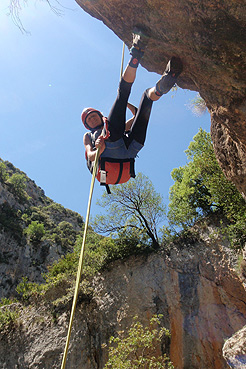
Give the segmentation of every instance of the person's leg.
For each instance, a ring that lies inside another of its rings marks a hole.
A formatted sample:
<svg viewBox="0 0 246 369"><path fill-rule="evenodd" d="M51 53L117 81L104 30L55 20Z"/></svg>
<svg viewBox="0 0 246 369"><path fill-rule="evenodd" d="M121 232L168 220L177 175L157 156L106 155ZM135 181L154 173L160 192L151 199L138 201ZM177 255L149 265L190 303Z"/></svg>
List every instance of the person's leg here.
<svg viewBox="0 0 246 369"><path fill-rule="evenodd" d="M177 57L172 57L168 63L164 72L161 78L156 84L155 89L155 93L157 96L161 96L164 94L168 93L173 86L174 86L177 81L178 76L180 75L183 69L183 65L181 59Z"/></svg>
<svg viewBox="0 0 246 369"><path fill-rule="evenodd" d="M112 107L108 117L108 126L110 134L109 140L112 142L116 141L123 137L125 130L126 114L127 104L133 82L135 81L137 68L140 60L144 54L144 43L141 38L141 35L137 34L133 34L133 43L130 52L131 58L123 74L119 85L118 92L116 99Z"/></svg>
<svg viewBox="0 0 246 369"><path fill-rule="evenodd" d="M128 64L123 73L122 78L123 79L128 83L133 83L135 81L137 68L131 67L129 63Z"/></svg>
<svg viewBox="0 0 246 369"><path fill-rule="evenodd" d="M125 81L129 83L133 83L135 79L137 67L139 66L140 61L143 57L145 48L148 42L149 37L141 30L137 28L135 28L133 34L133 42L130 51L131 58L122 76L122 77Z"/></svg>
<svg viewBox="0 0 246 369"><path fill-rule="evenodd" d="M152 107L153 101L155 101L151 99L149 95L149 90L146 90L143 94L140 102L138 110L133 123L132 126L131 131L129 135L125 140L126 145L129 147L130 143L134 140L135 140L142 145L144 145L145 140L146 136L149 119Z"/></svg>
<svg viewBox="0 0 246 369"><path fill-rule="evenodd" d="M161 96L169 91L173 87L176 82L178 77L182 71L182 63L180 59L173 57L168 63L166 68L161 79L157 82L156 86L149 89L145 91L142 97L137 114L133 123L131 132L129 136L125 142L128 147L133 140L133 139L143 146L146 138L147 129L152 106L153 102L159 100Z"/></svg>
<svg viewBox="0 0 246 369"><path fill-rule="evenodd" d="M114 103L108 116L108 127L110 134L110 138L108 139L112 142L119 140L123 135L125 130L126 112L127 107L127 103L131 90L132 84L131 82L127 82L123 77L120 82L116 99Z"/></svg>

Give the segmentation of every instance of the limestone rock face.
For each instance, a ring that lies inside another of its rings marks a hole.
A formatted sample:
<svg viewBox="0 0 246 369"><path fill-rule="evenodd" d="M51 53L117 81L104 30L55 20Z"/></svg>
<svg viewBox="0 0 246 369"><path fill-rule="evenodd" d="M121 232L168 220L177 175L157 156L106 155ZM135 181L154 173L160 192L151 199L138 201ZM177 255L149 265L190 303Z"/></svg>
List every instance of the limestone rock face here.
<svg viewBox="0 0 246 369"><path fill-rule="evenodd" d="M230 367L236 369L242 369L246 367L246 325L242 329L237 332L230 338L226 341L223 347L223 355ZM245 289L246 285L246 245L243 251L243 258L240 265L240 276Z"/></svg>
<svg viewBox="0 0 246 369"><path fill-rule="evenodd" d="M228 340L226 342L223 347L223 354L224 356L231 368L238 369L242 369L246 367L246 348L245 344L246 340L246 326L236 333Z"/></svg>
<svg viewBox="0 0 246 369"><path fill-rule="evenodd" d="M127 330L136 314L145 325L153 314L163 314L162 325L170 329L172 337L169 349L170 355L176 369L228 369L229 367L222 355L222 348L225 341L246 324L246 293L240 280L232 268L234 257L220 240L213 241L209 229L203 241L184 241L171 247L169 251L163 251L147 256L132 257L125 261L114 262L111 268L96 277L93 281L94 296L86 302L80 294L73 326L66 369L102 369L107 359L106 350L102 348L102 343L107 343L111 335L115 335L118 330ZM5 369L17 367L21 369L27 368L40 369L60 368L62 353L64 349L70 312L68 307L62 308L54 321L49 313L42 311L42 306L38 306L26 309L21 308L19 323L15 329L0 335L0 367Z"/></svg>
<svg viewBox="0 0 246 369"><path fill-rule="evenodd" d="M245 1L241 0L234 1L228 0L219 1L213 0L170 1L164 0L137 0L130 2L126 0L75 0L83 9L94 17L98 18L129 46L132 40L131 32L135 25L142 25L148 30L151 36L142 64L147 69L161 74L169 58L174 55L182 57L184 65L184 70L178 81L178 85L183 88L199 91L206 103L211 115L211 133L217 159L227 178L233 182L241 193L246 196L246 93L246 37L245 26L246 22Z"/></svg>

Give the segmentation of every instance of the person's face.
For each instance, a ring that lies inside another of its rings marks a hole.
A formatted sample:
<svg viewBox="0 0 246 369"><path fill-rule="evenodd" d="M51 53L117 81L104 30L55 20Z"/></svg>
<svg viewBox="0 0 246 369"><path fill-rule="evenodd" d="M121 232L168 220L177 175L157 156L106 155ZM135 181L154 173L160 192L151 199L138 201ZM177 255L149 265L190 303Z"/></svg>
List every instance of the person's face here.
<svg viewBox="0 0 246 369"><path fill-rule="evenodd" d="M102 125L102 120L98 113L94 112L91 112L86 118L86 122L89 127L93 129L94 128L98 127L98 126Z"/></svg>

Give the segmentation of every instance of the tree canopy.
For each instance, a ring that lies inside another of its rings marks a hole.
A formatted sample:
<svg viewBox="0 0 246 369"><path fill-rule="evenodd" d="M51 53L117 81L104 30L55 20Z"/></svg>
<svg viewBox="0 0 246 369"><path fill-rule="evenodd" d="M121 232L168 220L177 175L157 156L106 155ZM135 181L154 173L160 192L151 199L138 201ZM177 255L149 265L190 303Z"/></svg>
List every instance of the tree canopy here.
<svg viewBox="0 0 246 369"><path fill-rule="evenodd" d="M127 236L127 240L139 239L143 244L149 242L156 250L161 243L169 241L173 234L191 227L194 223L203 218L215 213L227 221L227 225L224 229L234 246L242 248L246 240L246 205L245 201L234 185L227 180L218 164L214 152L210 134L200 128L185 152L187 156L187 164L181 167L173 169L171 174L175 184L170 188L169 209L167 216L161 195L156 192L152 183L147 177L140 173L136 178L125 184L112 187L112 193L109 197L106 192L98 203L107 210L106 215L97 215L94 221L96 232L109 234L115 232L119 237L123 238ZM166 224L161 230L157 227L166 219Z"/></svg>
<svg viewBox="0 0 246 369"><path fill-rule="evenodd" d="M140 173L139 173L135 179L121 185L113 186L111 190L111 195L104 194L98 204L107 210L106 215L99 215L94 218L94 228L100 233L105 233L122 232L130 234L136 234L137 231L140 238L145 239L147 235L154 248L158 248L159 244L158 225L164 220L166 212L161 195L156 192L152 183L147 177Z"/></svg>
<svg viewBox="0 0 246 369"><path fill-rule="evenodd" d="M176 168L171 173L174 183L170 190L170 199L168 217L170 225L183 228L186 228L192 225L199 219L212 213L219 211L226 217L231 224L230 232L237 229L241 223L246 221L245 206L245 201L234 185L227 180L219 166L215 156L211 139L210 134L201 129L194 137L187 150L185 151L188 159L188 163L182 167ZM243 238L240 242L245 238L246 234Z"/></svg>

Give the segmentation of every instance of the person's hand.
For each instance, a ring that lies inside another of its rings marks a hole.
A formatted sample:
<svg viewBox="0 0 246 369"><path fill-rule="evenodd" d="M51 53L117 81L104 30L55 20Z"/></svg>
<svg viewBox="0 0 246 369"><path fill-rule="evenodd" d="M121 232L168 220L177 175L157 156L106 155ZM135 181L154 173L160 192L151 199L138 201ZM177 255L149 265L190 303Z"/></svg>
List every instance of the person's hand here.
<svg viewBox="0 0 246 369"><path fill-rule="evenodd" d="M98 150L99 147L100 153L101 155L102 153L105 149L105 142L103 137L101 136L99 136L95 142L95 146Z"/></svg>

